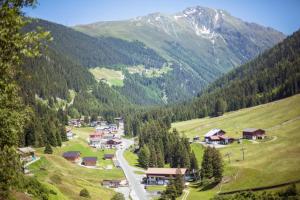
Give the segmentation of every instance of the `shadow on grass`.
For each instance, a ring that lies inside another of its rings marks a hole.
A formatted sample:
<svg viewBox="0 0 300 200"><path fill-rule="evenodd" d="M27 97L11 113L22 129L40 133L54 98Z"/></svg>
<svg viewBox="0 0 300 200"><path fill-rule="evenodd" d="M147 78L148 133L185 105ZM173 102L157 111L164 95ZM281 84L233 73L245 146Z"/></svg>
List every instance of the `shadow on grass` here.
<svg viewBox="0 0 300 200"><path fill-rule="evenodd" d="M214 182L208 183L204 185L201 181L197 181L199 182L195 182L189 186L192 188L198 189L198 191L206 191L212 189L218 185L218 183Z"/></svg>
<svg viewBox="0 0 300 200"><path fill-rule="evenodd" d="M201 188L200 191L204 191L212 189L218 185L218 183L214 182L211 183L206 185Z"/></svg>

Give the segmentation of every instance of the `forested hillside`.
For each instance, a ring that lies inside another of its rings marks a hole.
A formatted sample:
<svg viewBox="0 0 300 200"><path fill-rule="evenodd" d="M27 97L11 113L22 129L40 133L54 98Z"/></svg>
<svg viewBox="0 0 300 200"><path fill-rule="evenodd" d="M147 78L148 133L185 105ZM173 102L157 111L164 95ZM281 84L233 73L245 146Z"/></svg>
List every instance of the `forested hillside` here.
<svg viewBox="0 0 300 200"><path fill-rule="evenodd" d="M53 38L53 40L50 45L54 49L59 53L68 57L85 67L91 67L104 66L109 68L112 67L116 67L120 65L137 65L141 64L147 67L160 67L164 64L165 60L154 51L148 48L142 43L138 41L134 41L130 42L128 41L110 37L105 37L95 38L74 30L65 26L44 20L40 19L33 19L31 23L27 26L25 30L32 30L39 26L45 30L50 31Z"/></svg>

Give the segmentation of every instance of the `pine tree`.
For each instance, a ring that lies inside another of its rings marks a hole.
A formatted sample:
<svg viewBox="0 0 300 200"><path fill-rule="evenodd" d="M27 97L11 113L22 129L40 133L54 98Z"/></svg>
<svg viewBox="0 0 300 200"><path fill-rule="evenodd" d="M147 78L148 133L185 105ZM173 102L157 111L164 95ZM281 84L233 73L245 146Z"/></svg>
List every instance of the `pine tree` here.
<svg viewBox="0 0 300 200"><path fill-rule="evenodd" d="M162 152L158 147L156 151L157 163L157 167L164 167L165 162L164 164L164 158L162 154Z"/></svg>
<svg viewBox="0 0 300 200"><path fill-rule="evenodd" d="M10 191L17 186L21 175L21 165L17 154L16 149L20 140L20 136L23 130L26 119L28 108L25 107L19 95L19 88L16 84L16 71L18 71L22 62L21 58L28 57L38 56L39 54L38 42L44 34L38 33L25 33L21 31L25 24L24 18L22 15L22 7L32 6L35 1L31 0L2 0L0 8L0 42L1 40L0 50L0 129L0 199L9 199Z"/></svg>
<svg viewBox="0 0 300 200"><path fill-rule="evenodd" d="M45 147L44 152L46 154L52 154L53 152L53 151L51 146L48 142Z"/></svg>
<svg viewBox="0 0 300 200"><path fill-rule="evenodd" d="M175 186L174 180L170 180L170 183L167 185L166 190L165 190L160 198L162 200L176 200L176 199L178 196L177 190Z"/></svg>
<svg viewBox="0 0 300 200"><path fill-rule="evenodd" d="M140 166L146 169L149 167L150 151L148 147L146 146L148 145L144 145L140 150L139 154L138 155L138 161Z"/></svg>
<svg viewBox="0 0 300 200"><path fill-rule="evenodd" d="M217 149L213 148L212 151L213 152L212 155L213 174L214 179L217 183L221 181L222 180L223 168L222 158L220 153Z"/></svg>
<svg viewBox="0 0 300 200"><path fill-rule="evenodd" d="M211 147L207 147L204 152L203 157L202 163L201 166L201 176L202 180L207 179L208 179L212 178L213 174L212 156L212 149Z"/></svg>
<svg viewBox="0 0 300 200"><path fill-rule="evenodd" d="M178 196L182 195L184 187L184 177L182 173L181 174L181 170L182 169L178 168L176 170L176 175L174 180L174 184L177 191Z"/></svg>
<svg viewBox="0 0 300 200"><path fill-rule="evenodd" d="M192 151L190 157L190 161L191 161L190 165L190 169L198 171L197 170L199 169L198 162L194 153L194 151Z"/></svg>
<svg viewBox="0 0 300 200"><path fill-rule="evenodd" d="M150 167L156 167L157 165L157 157L156 152L153 146L154 145L150 145L149 149L150 151L149 166Z"/></svg>

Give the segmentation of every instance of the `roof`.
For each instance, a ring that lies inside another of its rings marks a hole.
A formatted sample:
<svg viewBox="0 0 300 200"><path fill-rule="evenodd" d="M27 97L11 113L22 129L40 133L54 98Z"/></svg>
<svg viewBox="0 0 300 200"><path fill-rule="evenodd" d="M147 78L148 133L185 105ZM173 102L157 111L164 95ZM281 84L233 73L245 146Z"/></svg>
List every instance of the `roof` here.
<svg viewBox="0 0 300 200"><path fill-rule="evenodd" d="M205 134L205 137L209 137L214 135L221 131L222 131L224 130L218 129L213 129L211 130ZM224 132L225 132L226 131L224 131Z"/></svg>
<svg viewBox="0 0 300 200"><path fill-rule="evenodd" d="M261 129L253 128L246 128L242 131L247 132L254 132L258 130L259 130Z"/></svg>
<svg viewBox="0 0 300 200"><path fill-rule="evenodd" d="M148 168L146 172L144 173L149 174L165 175L166 174L170 175L174 175L178 174L176 173L178 168ZM186 168L180 168L181 172L181 174L185 174L187 170Z"/></svg>
<svg viewBox="0 0 300 200"><path fill-rule="evenodd" d="M32 148L30 147L24 147L22 148L18 148L19 152L22 153L31 153L36 151Z"/></svg>
<svg viewBox="0 0 300 200"><path fill-rule="evenodd" d="M63 153L63 157L67 158L71 158L80 156L80 152L78 151L68 151Z"/></svg>
<svg viewBox="0 0 300 200"><path fill-rule="evenodd" d="M97 161L97 157L84 157L83 160L83 162L96 162Z"/></svg>
<svg viewBox="0 0 300 200"><path fill-rule="evenodd" d="M104 154L104 157L107 158L113 158L114 156L114 154Z"/></svg>

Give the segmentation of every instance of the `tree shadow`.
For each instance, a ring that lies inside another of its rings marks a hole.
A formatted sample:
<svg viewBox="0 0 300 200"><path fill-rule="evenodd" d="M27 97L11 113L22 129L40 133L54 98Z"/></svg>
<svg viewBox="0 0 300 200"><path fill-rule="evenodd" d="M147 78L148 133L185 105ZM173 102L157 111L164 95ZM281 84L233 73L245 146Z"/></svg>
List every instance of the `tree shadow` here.
<svg viewBox="0 0 300 200"><path fill-rule="evenodd" d="M200 189L200 191L204 191L212 189L218 185L218 183L217 182L214 182L210 183L204 186Z"/></svg>

